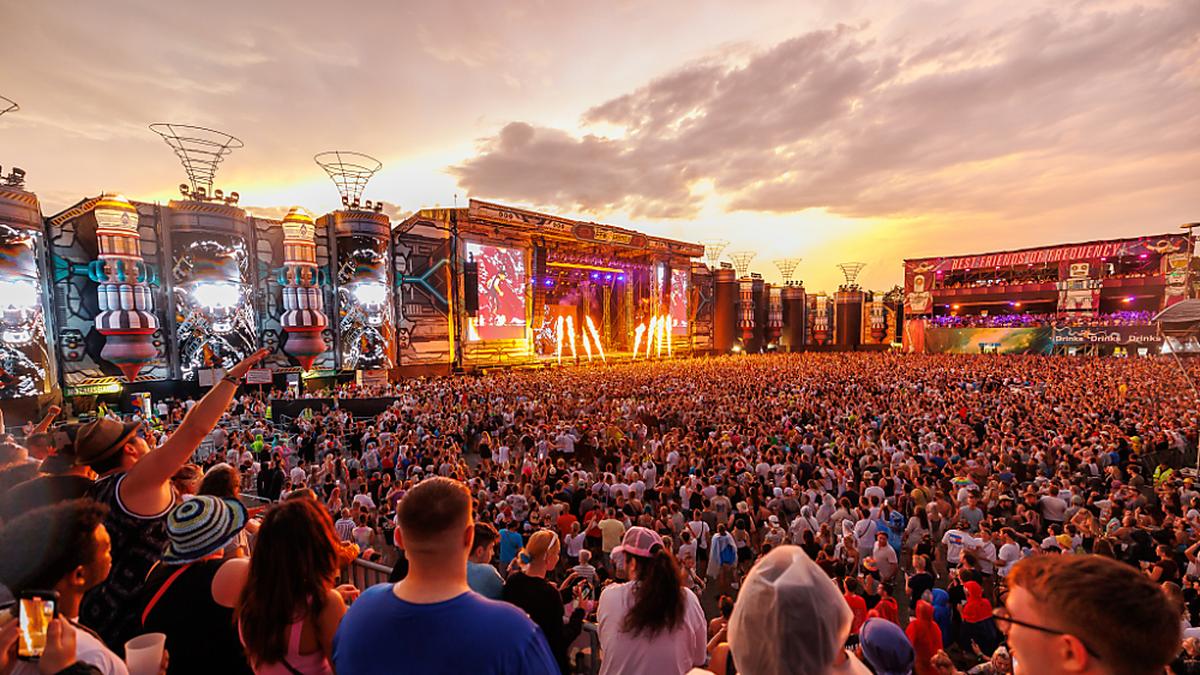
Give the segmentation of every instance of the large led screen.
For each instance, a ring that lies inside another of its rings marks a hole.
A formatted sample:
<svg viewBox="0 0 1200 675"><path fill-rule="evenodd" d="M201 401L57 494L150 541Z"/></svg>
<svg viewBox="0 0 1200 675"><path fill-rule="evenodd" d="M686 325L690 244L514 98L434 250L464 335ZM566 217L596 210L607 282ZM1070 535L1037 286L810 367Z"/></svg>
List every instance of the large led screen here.
<svg viewBox="0 0 1200 675"><path fill-rule="evenodd" d="M37 261L41 243L39 234L0 224L0 399L38 396L48 391L49 377L49 355L46 342L45 319L43 313L42 280Z"/></svg>
<svg viewBox="0 0 1200 675"><path fill-rule="evenodd" d="M395 325L389 272L388 239L361 235L338 236L338 273L340 316L341 366L344 370L366 370L389 369L394 366L394 347Z"/></svg>
<svg viewBox="0 0 1200 675"><path fill-rule="evenodd" d="M671 274L670 313L672 334L685 336L688 332L688 286L690 274L688 270L680 270L672 269Z"/></svg>
<svg viewBox="0 0 1200 675"><path fill-rule="evenodd" d="M517 249L468 242L466 246L466 255L478 265L478 284L479 306L475 322L475 329L480 340L524 339L526 326L525 269L524 251Z"/></svg>
<svg viewBox="0 0 1200 675"><path fill-rule="evenodd" d="M196 379L198 369L229 368L253 352L258 343L257 324L252 298L249 253L245 238L240 235L189 231L175 234L173 239L174 255L173 276L180 368L185 380Z"/></svg>

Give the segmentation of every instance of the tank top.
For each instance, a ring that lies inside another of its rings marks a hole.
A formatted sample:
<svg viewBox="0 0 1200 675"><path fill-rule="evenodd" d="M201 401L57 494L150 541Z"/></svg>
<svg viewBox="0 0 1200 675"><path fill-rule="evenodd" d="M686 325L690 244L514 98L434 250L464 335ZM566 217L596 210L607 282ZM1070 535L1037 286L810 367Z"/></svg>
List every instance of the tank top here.
<svg viewBox="0 0 1200 675"><path fill-rule="evenodd" d="M259 664L254 670L256 675L333 675L333 670L323 651L319 649L313 653L301 654L300 649L301 636L304 620L303 616L288 627L288 643L286 657L280 662Z"/></svg>
<svg viewBox="0 0 1200 675"><path fill-rule="evenodd" d="M171 656L170 675L220 673L234 675L247 674L251 672L233 625L233 609L219 606L212 598L212 581L225 560L208 560L190 564L182 571L178 566L160 565L152 572L145 586L141 607L146 607L152 598L157 598L148 612L138 613L145 616L143 627L145 632L161 632L167 635L166 647ZM170 585L160 592L169 579Z"/></svg>

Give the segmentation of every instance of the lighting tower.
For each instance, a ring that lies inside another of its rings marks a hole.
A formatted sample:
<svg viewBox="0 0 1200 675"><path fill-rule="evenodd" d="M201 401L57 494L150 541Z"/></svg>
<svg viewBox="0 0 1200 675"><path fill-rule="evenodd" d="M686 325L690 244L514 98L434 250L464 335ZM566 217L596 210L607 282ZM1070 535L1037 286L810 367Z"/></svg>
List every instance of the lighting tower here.
<svg viewBox="0 0 1200 675"><path fill-rule="evenodd" d="M239 139L227 133L203 127L170 123L156 123L150 125L150 129L159 135L172 149L180 160L190 183L179 185L183 196L196 201L223 201L230 205L238 203L238 193L233 192L227 197L213 186L215 175L220 165L233 150L244 147L244 143Z"/></svg>
<svg viewBox="0 0 1200 675"><path fill-rule="evenodd" d="M710 268L715 269L718 267L721 255L730 242L722 239L710 239L700 242L704 247L704 257L707 264Z"/></svg>
<svg viewBox="0 0 1200 675"><path fill-rule="evenodd" d="M382 167L382 163L373 157L356 151L325 151L314 156L314 160L328 174L335 184L341 196L343 207L356 209L362 208L361 197L368 182ZM367 209L381 211L383 204L373 205L368 201L366 205Z"/></svg>
<svg viewBox="0 0 1200 675"><path fill-rule="evenodd" d="M801 258L783 258L772 261L779 271L781 275L784 285L791 285L794 272L802 260Z"/></svg>
<svg viewBox="0 0 1200 675"><path fill-rule="evenodd" d="M858 262L847 262L845 263L839 263L837 266L842 272L845 279L845 287L849 289L857 288L857 278L862 269L866 266L866 263Z"/></svg>
<svg viewBox="0 0 1200 675"><path fill-rule="evenodd" d="M738 251L729 253L728 256L732 262L739 278L748 276L750 263L755 258L756 253L752 251Z"/></svg>

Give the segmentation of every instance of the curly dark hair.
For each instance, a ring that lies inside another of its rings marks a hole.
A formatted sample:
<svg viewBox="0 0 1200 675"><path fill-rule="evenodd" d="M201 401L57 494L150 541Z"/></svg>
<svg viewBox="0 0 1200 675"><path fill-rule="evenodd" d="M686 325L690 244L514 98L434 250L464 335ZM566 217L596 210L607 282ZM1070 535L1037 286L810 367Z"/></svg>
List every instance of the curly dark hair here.
<svg viewBox="0 0 1200 675"><path fill-rule="evenodd" d="M85 566L93 562L98 553L95 533L109 511L106 506L89 499L77 499L31 510L7 522L0 529L0 550L5 551L0 557L0 580L14 595L26 590L50 589L79 566Z"/></svg>

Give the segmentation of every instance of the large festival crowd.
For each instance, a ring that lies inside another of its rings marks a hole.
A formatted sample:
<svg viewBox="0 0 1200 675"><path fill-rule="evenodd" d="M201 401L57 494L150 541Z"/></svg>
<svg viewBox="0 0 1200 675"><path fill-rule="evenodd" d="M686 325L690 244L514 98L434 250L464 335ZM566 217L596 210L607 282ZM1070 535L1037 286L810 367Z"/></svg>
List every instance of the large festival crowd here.
<svg viewBox="0 0 1200 675"><path fill-rule="evenodd" d="M39 661L16 658L20 623L0 610L0 673L126 673L126 641L149 632L166 634L159 672L283 675L382 673L573 673L595 666L604 674L811 674L1200 673L1200 491L1182 464L1195 462L1200 409L1172 360L977 355L815 354L720 357L421 379L313 393L313 405L292 419L271 410L284 392L262 395L238 386L261 352L237 365L199 400L161 401L152 417L57 420L59 409L0 443L0 599L54 590L58 605ZM363 560L391 568L391 581L361 589L347 583L346 570ZM366 396L391 399L379 415L356 419L337 401Z"/></svg>

